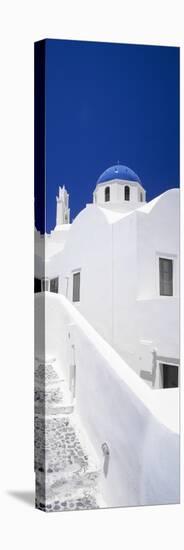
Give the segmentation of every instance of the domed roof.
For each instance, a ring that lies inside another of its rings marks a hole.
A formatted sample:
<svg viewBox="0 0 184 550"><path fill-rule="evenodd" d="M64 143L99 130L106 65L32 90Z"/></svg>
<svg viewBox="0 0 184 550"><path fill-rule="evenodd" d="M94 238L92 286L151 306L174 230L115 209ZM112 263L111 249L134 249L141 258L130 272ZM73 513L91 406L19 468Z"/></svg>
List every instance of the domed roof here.
<svg viewBox="0 0 184 550"><path fill-rule="evenodd" d="M97 185L98 184L116 179L123 180L125 180L133 182L137 182L141 184L141 181L137 174L131 169L129 167L119 164L112 166L105 170L100 176L97 181Z"/></svg>

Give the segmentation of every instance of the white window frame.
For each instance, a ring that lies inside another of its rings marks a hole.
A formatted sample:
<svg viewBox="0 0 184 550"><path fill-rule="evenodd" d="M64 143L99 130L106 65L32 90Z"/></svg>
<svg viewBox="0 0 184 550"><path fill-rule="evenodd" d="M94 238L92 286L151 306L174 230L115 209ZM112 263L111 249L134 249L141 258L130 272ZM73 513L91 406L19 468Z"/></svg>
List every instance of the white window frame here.
<svg viewBox="0 0 184 550"><path fill-rule="evenodd" d="M41 282L41 290L42 292L46 291L49 292L50 290L50 279L47 277L42 277ZM48 288L44 290L43 287L43 283L45 283L45 287L48 282Z"/></svg>
<svg viewBox="0 0 184 550"><path fill-rule="evenodd" d="M69 293L69 289L70 277L69 276L65 276L66 286L65 293L65 295L68 299Z"/></svg>
<svg viewBox="0 0 184 550"><path fill-rule="evenodd" d="M177 267L178 262L178 258L176 254L169 254L162 252L157 252L156 255L156 292L157 296L161 299L172 299L172 298L177 296L177 273L178 265ZM171 295L161 295L160 292L160 278L159 259L165 259L172 260L173 264L173 294Z"/></svg>

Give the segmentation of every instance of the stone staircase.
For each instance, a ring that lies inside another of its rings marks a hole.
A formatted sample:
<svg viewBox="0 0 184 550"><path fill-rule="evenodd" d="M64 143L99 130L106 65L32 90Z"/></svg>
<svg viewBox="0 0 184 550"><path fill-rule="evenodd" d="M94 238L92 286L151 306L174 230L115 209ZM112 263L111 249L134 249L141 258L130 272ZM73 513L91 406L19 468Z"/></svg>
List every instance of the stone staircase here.
<svg viewBox="0 0 184 550"><path fill-rule="evenodd" d="M64 414L64 413L68 414L73 412L73 406L72 401L71 394L67 388L66 383L64 379L59 372L57 368L54 364L54 359L50 359L52 360L39 363L35 370L35 414L40 414L53 415L61 413Z"/></svg>
<svg viewBox="0 0 184 550"><path fill-rule="evenodd" d="M80 421L75 412L70 392L67 387L65 380L62 378L52 360L38 363L35 369L35 461L36 483L36 507L45 511L92 509L104 506L99 491L102 468L86 435L80 425Z"/></svg>

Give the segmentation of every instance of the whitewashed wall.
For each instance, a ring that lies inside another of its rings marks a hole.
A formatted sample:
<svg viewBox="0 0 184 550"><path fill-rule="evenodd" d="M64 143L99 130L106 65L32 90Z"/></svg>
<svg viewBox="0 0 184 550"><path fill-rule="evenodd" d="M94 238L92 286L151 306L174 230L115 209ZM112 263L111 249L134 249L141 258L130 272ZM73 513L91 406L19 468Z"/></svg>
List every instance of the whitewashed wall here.
<svg viewBox="0 0 184 550"><path fill-rule="evenodd" d="M75 304L77 308L108 341L112 341L112 241L112 227L107 222L105 217L97 206L90 205L78 215L72 225L65 248L62 255L62 263L61 288L66 296L66 277L68 277L68 293L67 297L72 301L73 281L73 271L80 269L81 273L80 303Z"/></svg>
<svg viewBox="0 0 184 550"><path fill-rule="evenodd" d="M97 185L94 192L96 205L97 204L101 206L105 205L108 208L112 203L116 208L124 209L124 204L127 210L128 210L137 206L140 202L140 192L142 192L143 198L145 201L145 192L142 186L138 183L130 183L125 180L114 180L101 184ZM129 186L130 190L130 202L124 200L124 190L125 186ZM105 190L106 186L110 188L110 201L105 204Z"/></svg>
<svg viewBox="0 0 184 550"><path fill-rule="evenodd" d="M174 295L178 297L179 293L179 204L179 189L173 189L166 192L157 199L146 205L137 212L137 255L138 259L137 268L138 294L138 299L151 300L159 297L158 261L159 256L173 257L176 262L174 277Z"/></svg>
<svg viewBox="0 0 184 550"><path fill-rule="evenodd" d="M179 190L172 190L165 193L153 203L148 204L141 209L115 223L113 229L113 248L114 252L113 261L114 270L113 275L114 303L114 345L117 350L128 362L138 374L143 370L148 370L151 374L153 357L152 353L155 348L159 354L169 358L179 358ZM159 296L159 255L174 258L174 297ZM155 382L158 387L159 379L157 375Z"/></svg>
<svg viewBox="0 0 184 550"><path fill-rule="evenodd" d="M179 421L178 390L154 391L150 389L97 333L73 306L62 296L46 293L35 296L36 312L45 300L46 336L46 356L57 356L58 362L67 379L70 362L69 346L75 344L76 378L76 407L84 427L103 465L103 458L101 446L105 441L108 445L110 452L109 470L107 477L103 476L101 487L102 495L108 506L125 506L129 505L171 503L179 502L179 442L178 427ZM41 326L37 325L38 334Z"/></svg>
<svg viewBox="0 0 184 550"><path fill-rule="evenodd" d="M146 213L141 211L137 212L137 279L138 283L137 290L137 301L136 316L138 331L138 341L139 345L137 359L141 370L144 363L148 361L154 348L158 350L158 354L167 358L179 358L179 244L179 190L173 189L160 196L153 207ZM173 296L159 296L159 257L167 257L173 259ZM155 384L159 384L158 371ZM146 344L140 344L143 340ZM149 203L146 208L149 208Z"/></svg>
<svg viewBox="0 0 184 550"><path fill-rule="evenodd" d="M74 305L104 338L115 347L118 352L138 374L148 371L151 375L153 366L153 350L167 358L179 358L179 190L171 190L149 203L134 212L124 215L100 208L95 205L88 205L77 217L69 228L63 234L66 239L64 248L59 252L45 255L47 259L45 267L46 275L51 278L59 276L59 292L65 295L72 302L73 278L74 270L80 270L81 276L80 303ZM174 297L159 297L159 255L174 258ZM159 387L160 381L158 372L153 386ZM52 245L58 247L57 235ZM49 252L52 241L48 239ZM54 253L59 248L53 248Z"/></svg>

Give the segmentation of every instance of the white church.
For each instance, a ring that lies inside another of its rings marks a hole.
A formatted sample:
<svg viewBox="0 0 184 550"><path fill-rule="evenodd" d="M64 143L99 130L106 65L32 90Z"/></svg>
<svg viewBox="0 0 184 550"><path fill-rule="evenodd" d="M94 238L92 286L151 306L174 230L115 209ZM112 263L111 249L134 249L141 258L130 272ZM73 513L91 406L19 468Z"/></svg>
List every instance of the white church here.
<svg viewBox="0 0 184 550"><path fill-rule="evenodd" d="M69 196L65 187L60 187L56 203L56 227L50 234L42 235L35 229L35 306L37 314L36 323L36 358L44 356L40 343L43 339L40 312L44 302L46 353L45 363L51 363L61 369L74 405L99 460L101 449L108 449L107 454L110 458L108 475L102 475L99 489L107 506L173 503L179 501L179 316L179 189L172 188L149 202L146 201L146 192L137 174L126 166L118 164L104 170L94 186L93 199L70 224Z"/></svg>
<svg viewBox="0 0 184 550"><path fill-rule="evenodd" d="M179 348L179 189L171 189L150 202L146 203L146 193L138 176L130 169L124 166L117 165L107 169L98 179L93 194L93 203L87 205L70 225L69 197L65 188L59 188L59 195L56 199L56 226L50 235L45 235L45 274L42 278L43 267L36 256L36 288L60 293L67 297L98 332L142 378L154 388L164 388L178 385ZM38 233L38 244L41 239Z"/></svg>

